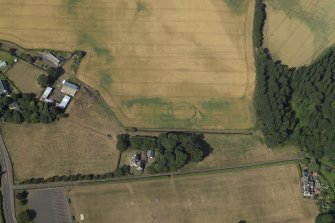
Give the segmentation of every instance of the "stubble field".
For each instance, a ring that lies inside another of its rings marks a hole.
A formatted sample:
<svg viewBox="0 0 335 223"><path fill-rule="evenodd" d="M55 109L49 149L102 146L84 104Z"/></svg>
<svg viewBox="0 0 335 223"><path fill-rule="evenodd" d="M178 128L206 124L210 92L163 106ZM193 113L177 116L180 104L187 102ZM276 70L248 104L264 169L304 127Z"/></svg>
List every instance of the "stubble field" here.
<svg viewBox="0 0 335 223"><path fill-rule="evenodd" d="M167 2L163 0L128 1L120 0L113 1L99 0L95 1L77 0L62 1L58 0L11 1L7 0L0 0L3 11L0 16L0 38L16 42L27 48L47 48L70 51L76 49L86 50L88 54L80 68L78 76L81 80L100 91L117 116L125 126L195 128L249 128L253 126L253 120L251 103L255 77L252 42L252 30L254 2L244 0L237 4L230 0L172 0Z"/></svg>
<svg viewBox="0 0 335 223"><path fill-rule="evenodd" d="M300 190L300 183L296 165L292 164L283 165L237 171L208 175L181 177L173 177L168 179L141 181L77 187L72 189L69 193L75 216L78 220L80 214L85 214L85 222L97 222L106 223L117 219L118 222L148 222L152 223L159 222L238 222L242 220L252 223L268 222L289 223L313 223L318 212L316 204L313 200L303 199Z"/></svg>
<svg viewBox="0 0 335 223"><path fill-rule="evenodd" d="M332 0L324 0L320 1L310 0L266 0L265 2L267 6L266 8L267 16L264 31L264 43L265 47L269 48L271 53L274 58L280 60L286 64L297 67L311 62L321 55L324 50L335 43L335 14L334 16L335 5Z"/></svg>

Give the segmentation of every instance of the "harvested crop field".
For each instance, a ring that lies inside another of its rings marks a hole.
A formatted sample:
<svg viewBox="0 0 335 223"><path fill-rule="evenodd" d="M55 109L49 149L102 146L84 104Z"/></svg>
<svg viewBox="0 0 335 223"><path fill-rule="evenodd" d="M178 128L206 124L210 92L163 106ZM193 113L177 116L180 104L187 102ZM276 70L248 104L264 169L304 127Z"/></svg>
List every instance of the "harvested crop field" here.
<svg viewBox="0 0 335 223"><path fill-rule="evenodd" d="M196 222L238 222L242 220L252 223L268 222L289 223L313 223L318 211L315 201L303 199L300 190L300 183L296 165L291 164L249 169L223 173L195 176L182 176L157 180L152 180L76 187L69 192L74 213L77 219L82 212L85 216L85 222L94 222L107 223L116 219L120 222Z"/></svg>
<svg viewBox="0 0 335 223"><path fill-rule="evenodd" d="M119 131L117 124L114 119L109 110L104 106L95 93L83 87L76 96L72 100L67 110L71 115L67 118L63 118L56 122L49 124L23 124L19 125L6 123L1 124L1 131L12 161L14 169L15 180L20 181L34 177L34 178L77 174L105 173L114 171L116 167L119 154L115 147L116 142L114 133Z"/></svg>
<svg viewBox="0 0 335 223"><path fill-rule="evenodd" d="M24 93L34 93L38 96L40 96L43 91L43 89L38 85L37 80L38 76L41 74L45 73L44 71L24 61L21 60L15 64L6 74L8 78L12 81L19 90Z"/></svg>
<svg viewBox="0 0 335 223"><path fill-rule="evenodd" d="M334 1L330 0L314 1L316 0L266 0L265 2L267 6L266 8L267 16L264 31L264 43L265 47L269 48L273 57L280 60L284 63L295 67L310 63L312 61L322 54L325 49L335 43L335 17L334 13L335 7Z"/></svg>
<svg viewBox="0 0 335 223"><path fill-rule="evenodd" d="M76 49L86 50L88 54L81 66L78 75L81 80L100 91L119 119L126 126L146 127L213 128L249 128L253 126L253 120L251 104L255 75L252 41L252 32L254 1L241 0L241 3L237 4L230 0L154 0L132 1L117 0L113 1L99 0L95 1L75 0L64 1L58 0L41 0L20 2L5 0L0 0L3 10L0 16L0 38L17 42L27 48L46 48L70 51Z"/></svg>

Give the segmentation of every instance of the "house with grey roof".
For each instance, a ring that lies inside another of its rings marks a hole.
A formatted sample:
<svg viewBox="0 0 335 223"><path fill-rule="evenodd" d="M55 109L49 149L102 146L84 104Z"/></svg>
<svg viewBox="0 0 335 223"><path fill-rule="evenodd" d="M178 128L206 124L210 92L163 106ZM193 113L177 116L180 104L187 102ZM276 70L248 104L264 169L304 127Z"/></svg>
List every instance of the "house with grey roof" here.
<svg viewBox="0 0 335 223"><path fill-rule="evenodd" d="M148 150L147 153L147 158L154 158L155 154L155 151L153 150Z"/></svg>

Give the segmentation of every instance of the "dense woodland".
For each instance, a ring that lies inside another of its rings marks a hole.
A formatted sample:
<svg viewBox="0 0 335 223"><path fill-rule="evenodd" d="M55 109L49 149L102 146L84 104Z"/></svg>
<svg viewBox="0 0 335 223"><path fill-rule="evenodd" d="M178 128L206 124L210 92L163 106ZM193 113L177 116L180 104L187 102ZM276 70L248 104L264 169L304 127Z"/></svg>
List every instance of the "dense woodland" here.
<svg viewBox="0 0 335 223"><path fill-rule="evenodd" d="M283 64L279 61L274 61L267 49L258 48L256 55L257 83L254 100L258 126L263 132L265 136L266 142L271 147L285 144L289 142L296 144L310 152L318 159L326 156L335 162L335 151L333 148L335 141L335 111L335 48L331 48L321 57L309 65L297 68L291 68Z"/></svg>
<svg viewBox="0 0 335 223"><path fill-rule="evenodd" d="M269 50L262 47L262 30L266 16L264 11L265 7L261 0L258 0L256 6L254 38L256 66L256 85L254 101L254 105L257 118L257 127L261 129L264 135L266 144L271 147L283 145L289 143L297 145L302 149L313 155L316 160L326 157L335 163L335 150L333 147L335 140L335 48L331 48L311 64L297 68L291 68L283 64L279 61L274 61L271 57ZM316 218L316 222L321 223L326 223L334 222L334 213L335 209L330 208L329 212L321 214Z"/></svg>
<svg viewBox="0 0 335 223"><path fill-rule="evenodd" d="M130 136L127 134L122 134L118 136L117 149L121 151L124 151L128 149L131 149L143 151L147 150L152 149L156 151L156 157L154 163L147 168L150 173L159 173L166 172L175 171L181 168L185 165L190 162L197 162L203 160L213 150L210 146L204 139L203 135L199 134L183 133L169 132L171 133L161 133L158 137L148 136Z"/></svg>

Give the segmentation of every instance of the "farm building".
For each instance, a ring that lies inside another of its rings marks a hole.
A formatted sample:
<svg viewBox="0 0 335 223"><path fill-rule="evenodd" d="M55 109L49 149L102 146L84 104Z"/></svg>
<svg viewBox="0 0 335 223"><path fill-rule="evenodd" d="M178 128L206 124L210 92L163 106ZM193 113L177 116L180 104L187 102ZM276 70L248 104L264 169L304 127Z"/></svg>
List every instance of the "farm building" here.
<svg viewBox="0 0 335 223"><path fill-rule="evenodd" d="M3 61L0 61L0 68L8 66L7 65L7 63Z"/></svg>
<svg viewBox="0 0 335 223"><path fill-rule="evenodd" d="M53 89L54 88L48 87L47 87L40 98L40 101L44 101L49 102L47 101L46 101L51 93Z"/></svg>
<svg viewBox="0 0 335 223"><path fill-rule="evenodd" d="M150 158L154 158L155 154L155 151L153 150L148 150L147 153L147 157Z"/></svg>
<svg viewBox="0 0 335 223"><path fill-rule="evenodd" d="M62 109L65 109L70 101L71 99L71 97L67 95L65 96L64 97L61 102L62 103L57 104L57 108L58 107Z"/></svg>
<svg viewBox="0 0 335 223"><path fill-rule="evenodd" d="M318 181L316 176L314 176L313 172L312 172L307 168L306 167L303 171L303 175L301 178L302 194L303 192L304 197L312 197L316 194L320 194L321 187L319 182Z"/></svg>
<svg viewBox="0 0 335 223"><path fill-rule="evenodd" d="M5 80L1 80L0 83L0 94L4 94L8 95L10 92L10 88L9 83Z"/></svg>
<svg viewBox="0 0 335 223"><path fill-rule="evenodd" d="M63 87L62 85L61 92L62 92L69 95L74 96L79 89L79 86L78 86L74 84L64 80L63 83Z"/></svg>
<svg viewBox="0 0 335 223"><path fill-rule="evenodd" d="M49 52L47 53L43 53L42 56L49 61L54 65L58 67L59 66L63 63L64 59L60 58Z"/></svg>

